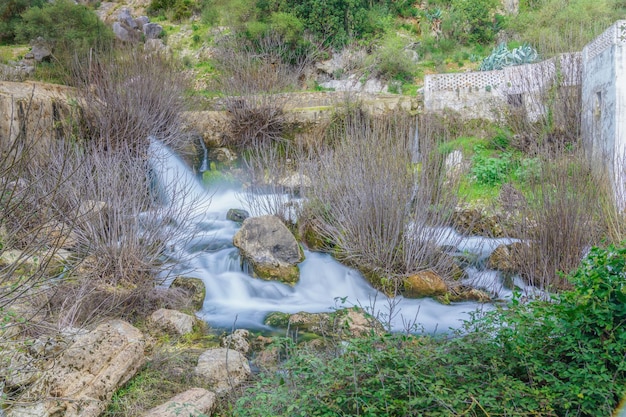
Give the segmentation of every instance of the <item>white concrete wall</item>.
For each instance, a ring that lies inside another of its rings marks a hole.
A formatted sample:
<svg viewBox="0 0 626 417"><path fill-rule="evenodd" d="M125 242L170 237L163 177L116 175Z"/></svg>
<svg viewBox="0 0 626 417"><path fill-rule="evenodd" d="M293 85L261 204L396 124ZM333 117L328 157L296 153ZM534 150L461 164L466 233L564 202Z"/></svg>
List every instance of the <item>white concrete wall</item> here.
<svg viewBox="0 0 626 417"><path fill-rule="evenodd" d="M612 179L612 186L618 206L623 211L626 207L626 41L626 21L618 21L583 49L582 99L581 120L582 139L589 158L598 173Z"/></svg>

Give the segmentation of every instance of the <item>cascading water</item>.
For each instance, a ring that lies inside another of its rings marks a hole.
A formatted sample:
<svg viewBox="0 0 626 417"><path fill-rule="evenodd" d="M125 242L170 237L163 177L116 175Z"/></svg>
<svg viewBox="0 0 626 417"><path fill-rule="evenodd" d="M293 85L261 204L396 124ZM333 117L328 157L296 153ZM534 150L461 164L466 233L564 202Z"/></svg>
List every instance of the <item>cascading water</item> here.
<svg viewBox="0 0 626 417"><path fill-rule="evenodd" d="M300 264L300 280L294 287L253 278L242 270L239 252L232 244L232 239L239 225L225 218L229 208L243 208L237 192L231 189L207 190L177 156L155 139L151 143L153 167L165 196L185 217L188 234L169 244L171 251L168 255L173 262L173 274L201 278L207 288L203 309L197 315L214 327L231 327L264 328L263 319L269 312L278 311L287 313L331 311L335 308L359 305L379 317L395 331L403 331L413 324L429 333L460 327L463 320L476 310L492 308L488 305L467 302L444 305L432 299L406 299L402 297L391 299L372 288L360 273L339 263L327 254L305 251L306 260ZM511 239L490 239L475 237L460 237L451 229L444 233L441 244L454 241L459 251L470 253L483 260L501 243L510 243ZM468 267L469 278L463 283L487 289L500 298L508 298L512 294L500 284L497 272Z"/></svg>

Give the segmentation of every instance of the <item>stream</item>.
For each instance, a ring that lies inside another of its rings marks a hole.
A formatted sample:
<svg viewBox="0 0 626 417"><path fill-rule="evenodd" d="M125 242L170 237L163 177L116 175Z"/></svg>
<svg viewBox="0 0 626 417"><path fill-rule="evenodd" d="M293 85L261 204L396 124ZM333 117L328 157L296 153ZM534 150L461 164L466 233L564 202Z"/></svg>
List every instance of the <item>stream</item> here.
<svg viewBox="0 0 626 417"><path fill-rule="evenodd" d="M473 312L492 309L494 305L471 302L463 302L444 305L430 298L410 299L401 296L389 298L372 287L359 272L340 263L328 254L305 250L305 259L300 265L300 281L293 287L281 283L253 278L243 269L238 249L233 246L232 239L240 225L225 218L227 211L232 208L247 209L238 190L226 188L207 189L175 154L154 139L151 143L152 166L165 199L175 208L172 212L184 213L185 218L178 221L176 237L168 242L168 256L173 265L169 275L199 278L205 283L206 293L203 308L196 314L214 328L235 328L270 329L262 323L268 313L278 311L287 313L306 312L326 312L345 307L360 306L379 319L393 331L421 331L432 334L460 328ZM467 277L461 283L485 290L498 300L511 299L512 291L504 287L499 272L479 267L498 245L515 241L507 238L463 237L451 229L445 229L440 244L444 245L452 242L459 252L473 254L478 261L466 269ZM525 289L523 282L517 277L514 282L516 286Z"/></svg>

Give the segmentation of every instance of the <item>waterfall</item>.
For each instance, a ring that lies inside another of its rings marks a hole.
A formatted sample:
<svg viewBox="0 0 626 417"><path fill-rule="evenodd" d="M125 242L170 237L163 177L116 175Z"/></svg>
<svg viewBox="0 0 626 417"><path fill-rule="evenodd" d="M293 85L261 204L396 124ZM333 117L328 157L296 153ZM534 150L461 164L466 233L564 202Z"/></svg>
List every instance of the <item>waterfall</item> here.
<svg viewBox="0 0 626 417"><path fill-rule="evenodd" d="M204 141L202 137L198 137L198 143L200 144L202 151L202 160L199 168L199 172L202 173L211 170L210 163L208 156L208 150Z"/></svg>
<svg viewBox="0 0 626 417"><path fill-rule="evenodd" d="M416 321L420 329L427 332L446 331L450 328L457 328L478 309L491 309L490 305L467 302L444 305L430 298L408 299L399 296L391 300L373 288L359 272L338 262L330 255L305 250L306 259L300 265L300 281L293 287L277 282L255 279L242 270L238 249L231 242L240 225L225 218L229 208L251 209L243 204L238 191L231 189L206 189L180 159L154 138L150 146L152 165L167 201L183 212L190 211L194 215L185 217L190 224L185 229L188 235L168 244L177 249L170 254L173 275L200 278L207 288L203 309L196 314L214 327L229 328L235 324L240 327L264 328L263 319L269 312L278 311L287 313L306 312L328 312L341 307L360 306L389 324L393 330L403 331L409 322ZM500 243L510 243L510 240L462 237L451 229L442 234L445 240L456 241L458 251L476 252L483 259ZM469 269L469 278L462 283L469 285L476 282L500 298L509 298L512 292L502 287L498 272Z"/></svg>
<svg viewBox="0 0 626 417"><path fill-rule="evenodd" d="M415 115L415 128L412 143L411 145L412 163L416 163L420 162L421 158L419 142L419 115Z"/></svg>

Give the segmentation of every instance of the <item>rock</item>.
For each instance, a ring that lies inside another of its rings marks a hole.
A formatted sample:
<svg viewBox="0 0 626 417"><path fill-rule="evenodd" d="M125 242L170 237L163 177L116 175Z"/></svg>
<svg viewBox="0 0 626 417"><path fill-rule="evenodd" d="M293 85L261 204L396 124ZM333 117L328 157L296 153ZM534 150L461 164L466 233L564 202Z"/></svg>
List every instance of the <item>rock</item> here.
<svg viewBox="0 0 626 417"><path fill-rule="evenodd" d="M279 182L280 186L292 191L299 192L303 189L312 187L311 179L307 176L303 174L299 173L294 173L283 178Z"/></svg>
<svg viewBox="0 0 626 417"><path fill-rule="evenodd" d="M47 244L52 247L59 247L63 249L73 249L78 245L81 239L79 235L66 223L54 220L48 222L42 226L41 235L45 237Z"/></svg>
<svg viewBox="0 0 626 417"><path fill-rule="evenodd" d="M264 321L265 324L273 327L288 328L293 331L307 332L317 334L321 336L327 336L343 338L351 338L372 334L382 334L384 331L382 324L372 316L360 308L344 308L331 313L312 313L300 312L292 315L277 312L269 314Z"/></svg>
<svg viewBox="0 0 626 417"><path fill-rule="evenodd" d="M425 270L417 273L406 278L403 283L405 296L412 298L427 297L431 297L443 295L447 292L447 286L443 279L437 274L430 270Z"/></svg>
<svg viewBox="0 0 626 417"><path fill-rule="evenodd" d="M293 235L277 216L269 215L265 216L255 217L246 219L233 238L233 244L241 250L243 256L252 266L255 276L263 279L276 280L293 285L299 280L299 270L297 266L304 258L301 248Z"/></svg>
<svg viewBox="0 0 626 417"><path fill-rule="evenodd" d="M206 380L219 395L227 393L240 385L251 376L251 370L247 360L244 355L234 349L217 348L205 351L199 358L198 363L195 369L195 374Z"/></svg>
<svg viewBox="0 0 626 417"><path fill-rule="evenodd" d="M225 337L222 341L222 346L229 349L233 349L245 355L250 351L250 344L248 340L250 333L247 329L236 329L232 334Z"/></svg>
<svg viewBox="0 0 626 417"><path fill-rule="evenodd" d="M142 30L146 24L150 23L150 21L149 17L145 16L140 16L136 18L135 17L135 22L138 28Z"/></svg>
<svg viewBox="0 0 626 417"><path fill-rule="evenodd" d="M479 289L473 288L469 286L462 285L456 287L450 288L449 293L444 296L446 303L449 302L474 301L481 303L488 303L492 301L490 294L485 291Z"/></svg>
<svg viewBox="0 0 626 417"><path fill-rule="evenodd" d="M195 321L195 318L187 314L174 310L161 308L153 313L150 318L157 326L166 331L175 333L181 335L187 334L193 332L193 325Z"/></svg>
<svg viewBox="0 0 626 417"><path fill-rule="evenodd" d="M138 26L135 20L132 16L130 9L129 9L125 7L119 10L117 18L117 21L127 28L132 29L138 29Z"/></svg>
<svg viewBox="0 0 626 417"><path fill-rule="evenodd" d="M144 44L144 51L150 53L159 53L163 51L167 52L168 50L164 43L161 39L146 39L145 43Z"/></svg>
<svg viewBox="0 0 626 417"><path fill-rule="evenodd" d="M32 356L27 353L22 351L23 346L14 342L9 344L4 344L0 346L0 377L3 383L4 387L8 390L20 389L33 383L40 377L41 372L36 365L37 361Z"/></svg>
<svg viewBox="0 0 626 417"><path fill-rule="evenodd" d="M52 54L52 48L49 44L43 37L38 37L30 42L31 48L31 52L35 61L40 62L47 61L51 58Z"/></svg>
<svg viewBox="0 0 626 417"><path fill-rule="evenodd" d="M461 233L472 235L478 235L490 237L502 237L504 233L497 216L488 214L483 210L478 208L464 207L456 207L452 217L453 226Z"/></svg>
<svg viewBox="0 0 626 417"><path fill-rule="evenodd" d="M445 176L447 181L454 182L459 179L464 170L463 161L463 155L461 151L457 149L448 154L446 157L444 167L445 165Z"/></svg>
<svg viewBox="0 0 626 417"><path fill-rule="evenodd" d="M197 417L201 415L210 416L216 404L216 396L213 392L200 388L193 388L175 396L165 403L146 412L143 417L174 417L178 416L191 417Z"/></svg>
<svg viewBox="0 0 626 417"><path fill-rule="evenodd" d="M191 299L193 308L196 310L201 310L203 306L206 295L206 289L204 283L201 279L196 278L184 277L178 277L171 283L171 288L180 288L186 291L189 295Z"/></svg>
<svg viewBox="0 0 626 417"><path fill-rule="evenodd" d="M144 25L143 26L143 32L146 38L149 39L158 39L163 31L163 30L162 26L156 23L148 23Z"/></svg>
<svg viewBox="0 0 626 417"><path fill-rule="evenodd" d="M207 148L215 148L223 146L231 142L232 140L228 133L230 128L230 118L226 112L214 111L192 111L181 114L187 123L189 130L196 131L202 136Z"/></svg>
<svg viewBox="0 0 626 417"><path fill-rule="evenodd" d="M487 261L487 268L494 269L510 274L519 272L519 256L523 248L523 243L519 242L515 242L511 244L504 244L500 245L492 252Z"/></svg>
<svg viewBox="0 0 626 417"><path fill-rule="evenodd" d="M68 417L96 417L102 414L115 391L135 375L144 362L145 341L141 332L126 322L119 320L113 320L99 326L91 332L77 338L75 342L56 359L54 368L45 371L40 379L28 388L18 399L15 406L7 411L7 417L34 415L41 417L63 416ZM29 402L30 399L38 399L35 403Z"/></svg>
<svg viewBox="0 0 626 417"><path fill-rule="evenodd" d="M216 148L210 149L209 154L209 158L211 161L215 161L223 166L231 166L237 161L237 156L234 152L229 149L224 147L219 147L221 148Z"/></svg>
<svg viewBox="0 0 626 417"><path fill-rule="evenodd" d="M101 221L101 225L106 223L107 209L107 205L104 201L86 200L80 203L78 210L79 218L77 219L81 224L90 223Z"/></svg>
<svg viewBox="0 0 626 417"><path fill-rule="evenodd" d="M135 37L131 30L125 27L119 22L114 22L112 26L112 30L116 38L124 42L131 42L135 40Z"/></svg>
<svg viewBox="0 0 626 417"><path fill-rule="evenodd" d="M245 220L250 217L250 215L248 211L241 209L229 209L227 213L227 219L236 222L241 223Z"/></svg>

